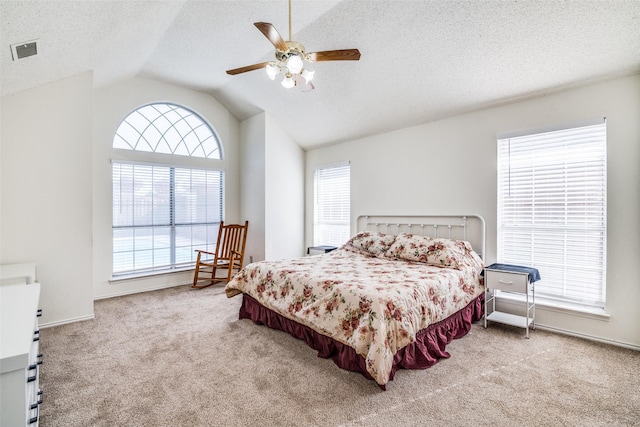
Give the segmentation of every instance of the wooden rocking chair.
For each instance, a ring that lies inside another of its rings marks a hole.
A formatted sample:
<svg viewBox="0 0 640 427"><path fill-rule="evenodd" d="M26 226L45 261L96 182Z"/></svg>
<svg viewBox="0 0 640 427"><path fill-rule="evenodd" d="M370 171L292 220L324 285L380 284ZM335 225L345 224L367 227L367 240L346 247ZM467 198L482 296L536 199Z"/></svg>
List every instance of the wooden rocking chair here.
<svg viewBox="0 0 640 427"><path fill-rule="evenodd" d="M248 221L245 221L244 225L238 224L233 224L225 225L223 220L220 224L215 252L211 252L203 250L195 250L198 252L192 288L204 288L219 282L229 282L237 271L241 271L243 265L248 225ZM218 269L226 269L227 273L226 277L217 277L216 273Z"/></svg>

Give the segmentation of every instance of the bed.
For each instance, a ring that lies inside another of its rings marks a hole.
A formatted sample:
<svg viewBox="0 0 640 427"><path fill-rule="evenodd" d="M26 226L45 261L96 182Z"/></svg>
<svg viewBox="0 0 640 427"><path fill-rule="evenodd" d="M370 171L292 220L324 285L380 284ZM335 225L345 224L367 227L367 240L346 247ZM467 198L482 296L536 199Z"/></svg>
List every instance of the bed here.
<svg viewBox="0 0 640 427"><path fill-rule="evenodd" d="M287 260L254 262L246 266L224 287L228 298L243 295L239 317L283 331L303 340L318 353L319 357L330 358L341 368L362 373L366 377L372 379L384 390L399 368L424 369L449 356L445 348L448 343L467 334L472 324L482 318L484 307L484 289L481 275L485 242L485 221L476 215L442 216L362 216L357 218L357 232L346 244L329 253Z"/></svg>

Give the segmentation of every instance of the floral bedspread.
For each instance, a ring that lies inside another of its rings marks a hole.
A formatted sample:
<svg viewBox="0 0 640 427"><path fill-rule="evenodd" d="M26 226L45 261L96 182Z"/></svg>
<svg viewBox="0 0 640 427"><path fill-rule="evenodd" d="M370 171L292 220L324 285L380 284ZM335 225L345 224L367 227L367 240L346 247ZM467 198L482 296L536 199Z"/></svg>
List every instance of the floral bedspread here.
<svg viewBox="0 0 640 427"><path fill-rule="evenodd" d="M245 292L267 308L351 347L366 360L367 370L379 385L387 384L395 353L415 340L416 334L430 325L444 319L466 306L484 290L479 278L482 266L472 262L465 263L457 268L446 268L419 262L371 255L351 248L343 247L327 254L280 261L265 261L249 264L227 284L225 290L228 298Z"/></svg>

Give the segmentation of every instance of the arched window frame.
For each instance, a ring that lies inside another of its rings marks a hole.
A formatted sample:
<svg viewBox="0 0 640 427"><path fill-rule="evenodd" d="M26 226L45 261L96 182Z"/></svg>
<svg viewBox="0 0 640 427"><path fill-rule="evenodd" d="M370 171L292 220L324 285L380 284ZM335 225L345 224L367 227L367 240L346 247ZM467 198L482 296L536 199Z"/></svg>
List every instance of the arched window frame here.
<svg viewBox="0 0 640 427"><path fill-rule="evenodd" d="M224 159L220 139L211 124L199 114L191 109L175 103L165 102L156 102L143 105L133 110L122 120L115 133L113 148L141 152L151 152L159 154L177 155L219 160ZM132 145L126 137L132 137L136 135L136 142ZM210 145L211 141L215 143L214 149L207 149L204 144ZM159 150L163 141L165 142L168 150ZM155 110L157 116L150 118L149 115ZM138 121L142 130L133 125ZM169 107L167 111L159 111L165 107ZM147 146L141 144L141 140L147 143ZM177 115L180 119L170 118ZM179 142L176 138L176 134L180 137ZM168 127L165 123L172 123ZM195 119L197 124L193 123Z"/></svg>

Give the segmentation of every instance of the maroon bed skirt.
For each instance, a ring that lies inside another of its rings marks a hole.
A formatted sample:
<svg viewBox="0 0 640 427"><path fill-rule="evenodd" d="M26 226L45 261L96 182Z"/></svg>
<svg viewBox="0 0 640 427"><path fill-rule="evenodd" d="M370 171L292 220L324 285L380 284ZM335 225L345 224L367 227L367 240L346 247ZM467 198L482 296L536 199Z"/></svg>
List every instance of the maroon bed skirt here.
<svg viewBox="0 0 640 427"><path fill-rule="evenodd" d="M481 294L464 308L449 317L418 332L415 342L403 348L396 353L389 380L393 379L396 371L400 368L411 369L424 369L434 365L442 358L449 358L449 354L445 349L446 345L452 341L465 335L470 331L472 324L482 318L484 311L484 294ZM359 372L369 379L373 379L367 371L364 357L356 353L354 349L331 338L321 334L306 326L284 317L273 311L266 308L249 295L243 293L243 299L239 314L240 319L247 318L258 324L263 324L273 329L282 330L299 339L304 340L307 344L318 352L318 357L331 358L338 367L348 370ZM385 385L379 385L385 391Z"/></svg>

